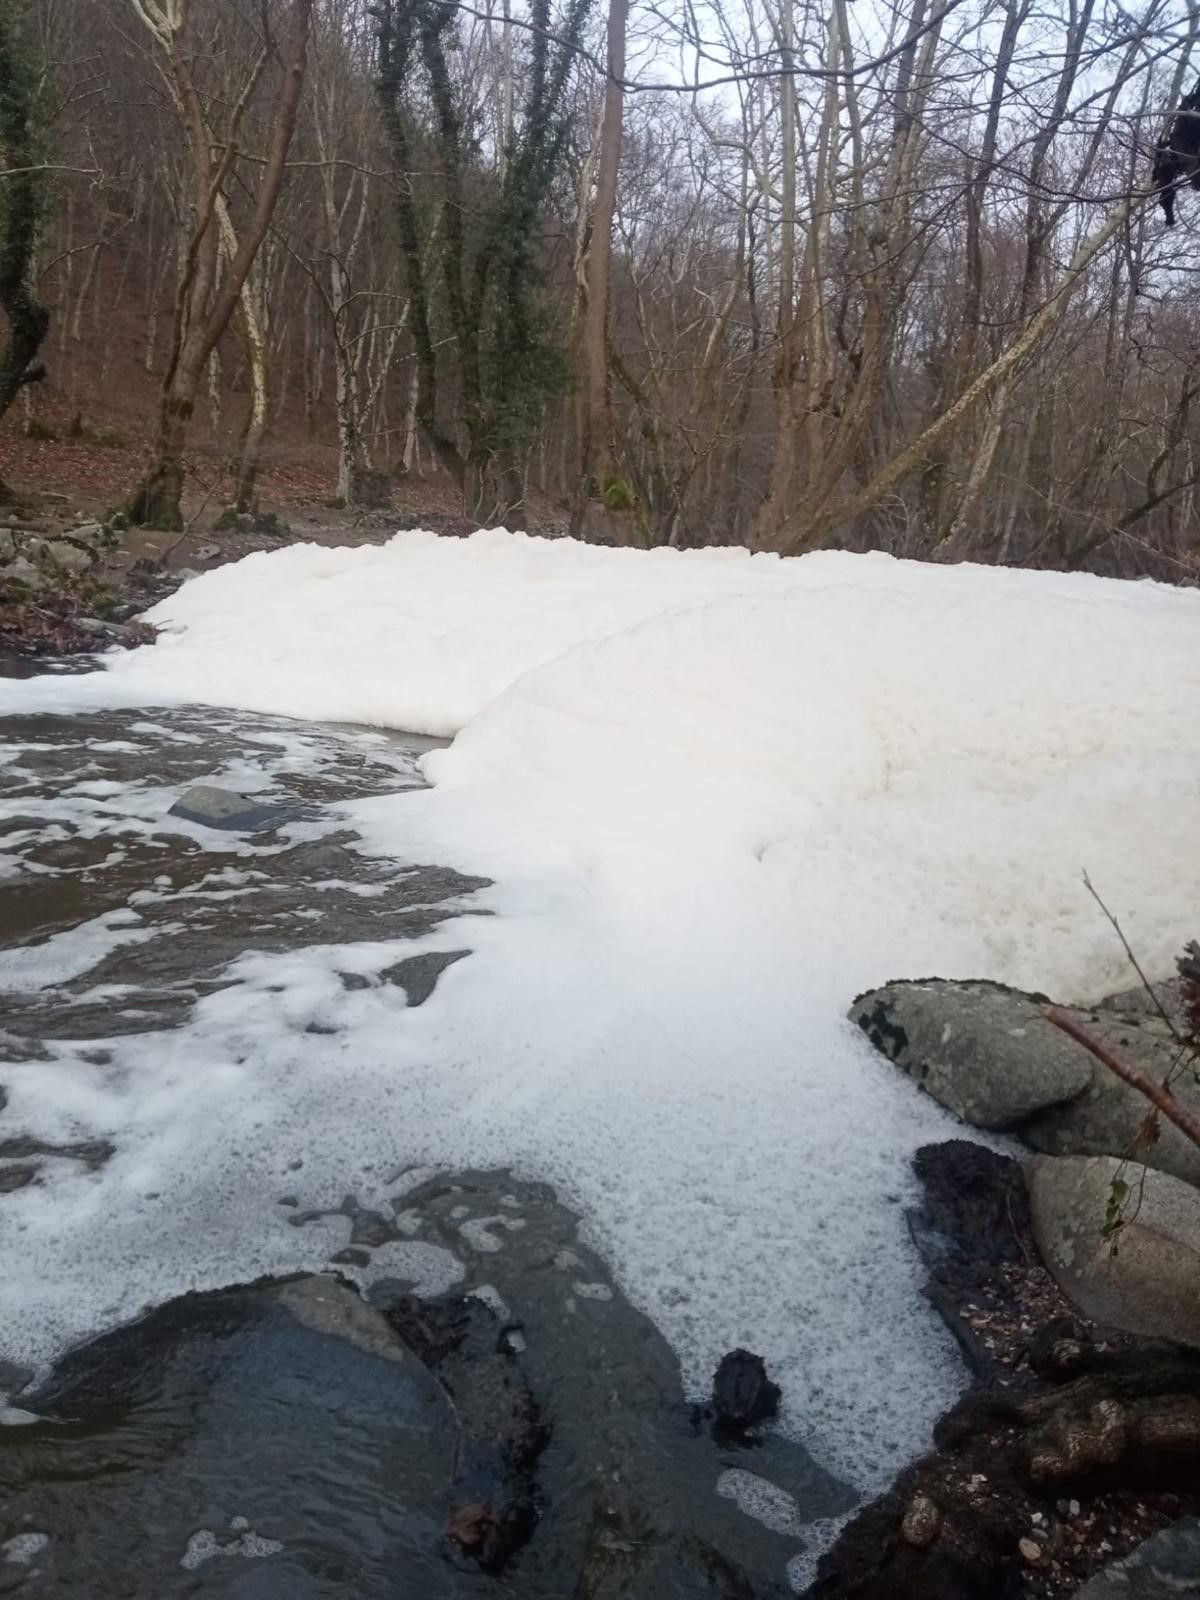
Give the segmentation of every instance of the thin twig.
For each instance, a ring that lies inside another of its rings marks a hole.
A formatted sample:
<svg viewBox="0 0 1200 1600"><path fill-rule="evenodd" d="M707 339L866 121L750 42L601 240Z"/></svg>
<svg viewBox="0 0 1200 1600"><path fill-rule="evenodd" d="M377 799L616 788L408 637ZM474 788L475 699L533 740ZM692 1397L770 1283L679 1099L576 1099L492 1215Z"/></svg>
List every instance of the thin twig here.
<svg viewBox="0 0 1200 1600"><path fill-rule="evenodd" d="M1166 1024L1175 1042L1186 1049L1188 1042L1181 1034L1160 1000L1158 995L1140 964L1116 917L1109 909L1093 885L1085 869L1082 876L1084 885L1116 932L1128 958L1159 1015Z"/></svg>

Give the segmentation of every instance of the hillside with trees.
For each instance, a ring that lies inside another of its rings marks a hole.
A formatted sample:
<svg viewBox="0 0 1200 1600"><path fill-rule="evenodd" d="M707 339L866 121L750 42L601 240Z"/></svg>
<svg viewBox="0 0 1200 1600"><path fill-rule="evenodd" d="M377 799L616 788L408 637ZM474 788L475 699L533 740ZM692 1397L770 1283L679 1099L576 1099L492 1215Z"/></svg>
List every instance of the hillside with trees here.
<svg viewBox="0 0 1200 1600"><path fill-rule="evenodd" d="M1200 332L1192 259L1197 206L1181 191L1178 226L1169 230L1150 190L1154 141L1194 80L1191 14L1169 0L1077 0L1062 10L1019 0L742 1L699 8L561 0L4 0L0 8L0 294L9 342L0 361L0 475L21 490L70 477L71 452L103 458L102 490L135 521L177 526L183 503L249 508L299 491L336 502L447 503L470 523L549 527L608 542L687 546L734 543L785 554L826 547L1181 578L1196 575Z"/></svg>

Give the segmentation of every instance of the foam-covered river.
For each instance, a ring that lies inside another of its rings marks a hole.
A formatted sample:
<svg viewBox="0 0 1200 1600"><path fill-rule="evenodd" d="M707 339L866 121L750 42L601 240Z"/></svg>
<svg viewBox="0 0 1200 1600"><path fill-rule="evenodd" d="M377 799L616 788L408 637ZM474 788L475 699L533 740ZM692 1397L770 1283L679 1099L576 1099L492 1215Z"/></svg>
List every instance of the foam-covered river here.
<svg viewBox="0 0 1200 1600"><path fill-rule="evenodd" d="M651 1323L632 1307L550 1190L500 1171L436 1173L403 1157L423 1141L396 1104L394 1170L348 1158L336 1193L322 1146L321 1096L338 1096L336 1042L354 1035L333 994L306 980L305 951L338 949L337 989L400 1015L433 1000L440 976L467 948L454 926L481 884L440 867L362 856L339 804L420 784L416 761L432 741L237 713L178 708L0 720L0 1239L6 1262L0 1365L0 1591L119 1600L211 1595L297 1600L503 1594L556 1598L577 1582L593 1597L783 1594L808 1530L848 1509L855 1497L781 1436L745 1452L715 1441L686 1406L675 1356ZM304 1122L246 1089L228 1033L219 1052L197 1022L198 1011L276 1004L275 1026L296 1032L298 1073L308 1044L335 1050ZM299 807L284 827L231 833L180 820L169 808L199 780ZM228 1121L281 1119L269 1169L242 1184ZM460 1508L495 1503L499 1532L474 1552L446 1536ZM71 1352L51 1362L28 1339L29 1306ZM423 1347L424 1310L440 1297L454 1337ZM230 1288L248 1259L261 1281ZM211 1167L195 1157L218 1126ZM339 1092L356 1093L350 1061Z"/></svg>

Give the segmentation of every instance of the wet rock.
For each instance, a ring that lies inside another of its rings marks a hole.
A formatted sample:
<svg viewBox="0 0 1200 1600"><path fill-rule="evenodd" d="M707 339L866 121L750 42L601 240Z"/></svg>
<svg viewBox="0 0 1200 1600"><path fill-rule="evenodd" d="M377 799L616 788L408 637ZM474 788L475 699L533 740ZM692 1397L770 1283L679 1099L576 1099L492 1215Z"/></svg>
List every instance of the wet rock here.
<svg viewBox="0 0 1200 1600"><path fill-rule="evenodd" d="M471 1589L437 1554L445 1484L452 1471L456 1433L451 1407L426 1369L351 1291L326 1278L189 1295L69 1354L46 1385L20 1402L40 1420L0 1431L0 1542L34 1528L50 1536L40 1560L46 1594L101 1600L162 1600L165 1596L226 1597L236 1594L338 1600L391 1600L398 1594L465 1600Z"/></svg>
<svg viewBox="0 0 1200 1600"><path fill-rule="evenodd" d="M625 1300L603 1261L578 1238L578 1224L546 1188L500 1172L428 1177L392 1200L399 1213L419 1224L419 1236L450 1249L461 1248L463 1223L506 1215L524 1225L496 1232L502 1247L494 1253L467 1253L465 1297L485 1296L494 1316L473 1321L486 1352L498 1334L505 1351L516 1350L548 1436L536 1462L538 1522L510 1571L523 1600L576 1594L589 1600L670 1600L703 1595L712 1600L790 1599L785 1567L804 1539L765 1525L713 1489L722 1467L745 1468L747 1439L723 1442L690 1425L676 1358L652 1323ZM770 1430L754 1438L754 1472L793 1498L800 1523L845 1514L856 1503L854 1494L822 1470L800 1445ZM473 1525L471 1509L488 1498L462 1490L453 1496L465 1529ZM575 1288L579 1282L607 1287L607 1296L581 1297ZM430 1326L426 1337L436 1350L453 1330Z"/></svg>
<svg viewBox="0 0 1200 1600"><path fill-rule="evenodd" d="M914 1164L925 1193L909 1222L930 1275L930 1296L960 1341L979 1381L935 1427L935 1450L904 1473L888 1493L856 1514L820 1565L813 1600L1002 1600L1028 1593L1021 1569L1052 1575L1055 1595L1088 1576L1104 1558L1100 1541L1123 1551L1166 1518L1200 1503L1200 1359L1185 1351L1104 1330L1071 1312L1058 1287L1036 1257L1020 1165L1003 1156L961 1140L919 1150Z"/></svg>
<svg viewBox="0 0 1200 1600"><path fill-rule="evenodd" d="M1021 1319L1017 1289L1006 1271L1024 1265L1033 1255L1024 1178L1018 1162L971 1141L953 1140L919 1148L914 1158L913 1167L922 1187L922 1202L907 1213L908 1228L928 1273L925 1293L955 1335L975 1376L988 1381L997 1375L998 1361L994 1338L997 1328Z"/></svg>
<svg viewBox="0 0 1200 1600"><path fill-rule="evenodd" d="M518 1359L503 1337L505 1326L490 1307L472 1296L422 1302L410 1296L397 1301L385 1313L388 1322L429 1367L450 1396L460 1432L446 1525L447 1538L488 1573L499 1573L530 1537L535 1522L535 1464L549 1437Z"/></svg>
<svg viewBox="0 0 1200 1600"><path fill-rule="evenodd" d="M1120 1357L1106 1370L1016 1401L975 1389L934 1430L938 1449L906 1471L889 1492L857 1514L821 1563L809 1600L996 1600L1028 1593L1017 1578L1021 1566L1054 1562L1057 1594L1073 1572L1078 1583L1104 1558L1099 1539L1135 1541L1147 1518L1162 1519L1165 1506L1194 1505L1200 1484L1195 1411L1200 1415L1200 1363L1168 1357L1148 1361L1141 1352L1132 1360Z"/></svg>
<svg viewBox="0 0 1200 1600"><path fill-rule="evenodd" d="M780 1389L768 1378L763 1358L743 1349L736 1349L723 1356L714 1375L711 1403L715 1429L730 1434L739 1434L777 1415Z"/></svg>
<svg viewBox="0 0 1200 1600"><path fill-rule="evenodd" d="M936 981L894 983L859 997L849 1014L877 1047L939 1102L973 1126L996 1131L1017 1127L1035 1114L1074 1098L1088 1089L1092 1076L1089 1054L1044 1019L1045 999L984 982L956 983Z"/></svg>
<svg viewBox="0 0 1200 1600"><path fill-rule="evenodd" d="M14 1192L27 1186L36 1179L39 1169L38 1165L15 1164L0 1168L0 1194Z"/></svg>
<svg viewBox="0 0 1200 1600"><path fill-rule="evenodd" d="M331 1275L320 1275L285 1283L277 1291L278 1302L298 1321L308 1328L343 1339L367 1354L400 1364L405 1362L407 1353L380 1312L365 1301L355 1290Z"/></svg>
<svg viewBox="0 0 1200 1600"><path fill-rule="evenodd" d="M38 1156L60 1156L81 1161L89 1171L96 1171L113 1156L115 1148L108 1140L80 1141L68 1144L57 1144L26 1136L16 1136L0 1140L0 1160L21 1159Z"/></svg>
<svg viewBox="0 0 1200 1600"><path fill-rule="evenodd" d="M934 1542L941 1527L941 1513L934 1501L924 1494L916 1494L906 1510L901 1526L901 1535L907 1544L923 1549Z"/></svg>
<svg viewBox="0 0 1200 1600"><path fill-rule="evenodd" d="M1200 1348L1200 1190L1152 1169L1140 1173L1111 1157L1040 1157L1030 1162L1029 1183L1033 1232L1043 1259L1069 1298L1093 1319L1142 1336L1170 1339ZM1106 1233L1106 1218L1125 1217L1117 1233Z"/></svg>
<svg viewBox="0 0 1200 1600"><path fill-rule="evenodd" d="M297 807L256 801L251 797L237 794L211 785L198 785L185 792L169 809L169 814L191 822L218 829L255 832L273 828L296 818L298 814Z"/></svg>
<svg viewBox="0 0 1200 1600"><path fill-rule="evenodd" d="M1187 1518L1161 1531L1139 1545L1132 1553L1108 1566L1075 1592L1073 1600L1179 1600L1179 1596L1200 1593L1200 1519Z"/></svg>
<svg viewBox="0 0 1200 1600"><path fill-rule="evenodd" d="M413 1007L421 1005L431 996L441 975L447 968L471 953L468 949L448 952L425 952L406 959L382 970L380 976L384 981L403 987L408 1006Z"/></svg>

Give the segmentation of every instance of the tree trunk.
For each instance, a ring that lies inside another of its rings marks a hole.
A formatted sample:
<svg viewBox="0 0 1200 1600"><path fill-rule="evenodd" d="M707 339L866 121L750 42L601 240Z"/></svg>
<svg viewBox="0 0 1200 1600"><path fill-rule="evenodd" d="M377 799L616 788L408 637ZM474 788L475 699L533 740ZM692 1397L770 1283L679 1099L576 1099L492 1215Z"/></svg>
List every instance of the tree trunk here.
<svg viewBox="0 0 1200 1600"><path fill-rule="evenodd" d="M30 282L44 208L47 174L39 165L33 114L35 83L28 61L23 59L12 7L0 14L0 148L6 168L4 202L0 220L0 304L9 323L8 339L0 349L0 417L7 411L23 387L45 376L37 357L49 329L50 313L35 297Z"/></svg>
<svg viewBox="0 0 1200 1600"><path fill-rule="evenodd" d="M184 446L200 378L198 371L190 385L193 398L189 401L176 392L166 396L160 410L159 427L155 450L155 464L128 505L127 515L134 524L181 532L183 527L182 500L184 481Z"/></svg>
<svg viewBox="0 0 1200 1600"><path fill-rule="evenodd" d="M781 133L781 156L780 239L778 255L777 355L771 381L775 399L775 436L766 491L752 521L748 542L752 549L769 549L780 525L784 521L795 474L797 425L795 383L797 359L796 344L796 283L797 168L794 57L794 12L792 0L782 0L776 31L782 71L779 81Z"/></svg>
<svg viewBox="0 0 1200 1600"><path fill-rule="evenodd" d="M131 522L177 528L182 527L183 451L205 364L227 327L269 227L285 179L287 161L304 82L314 0L292 0L293 42L271 120L272 134L251 214L233 256L219 282L213 285L219 255L214 228L223 184L236 157L235 124L219 158L212 155L212 143L186 44L175 29L159 33L152 22L148 24L168 56L169 68L188 133L196 192L204 196L204 207L198 207L175 311L173 355L164 380L155 463L127 505ZM238 116L243 111L262 66L255 67L236 108Z"/></svg>
<svg viewBox="0 0 1200 1600"><path fill-rule="evenodd" d="M582 376L577 411L579 470L573 501L570 528L573 537L611 544L628 544L637 536L636 502L631 489L618 469L613 448L613 430L608 380L607 335L611 242L622 141L624 100L625 42L629 0L610 0L607 30L607 77L590 242L583 286L585 300L581 331Z"/></svg>

